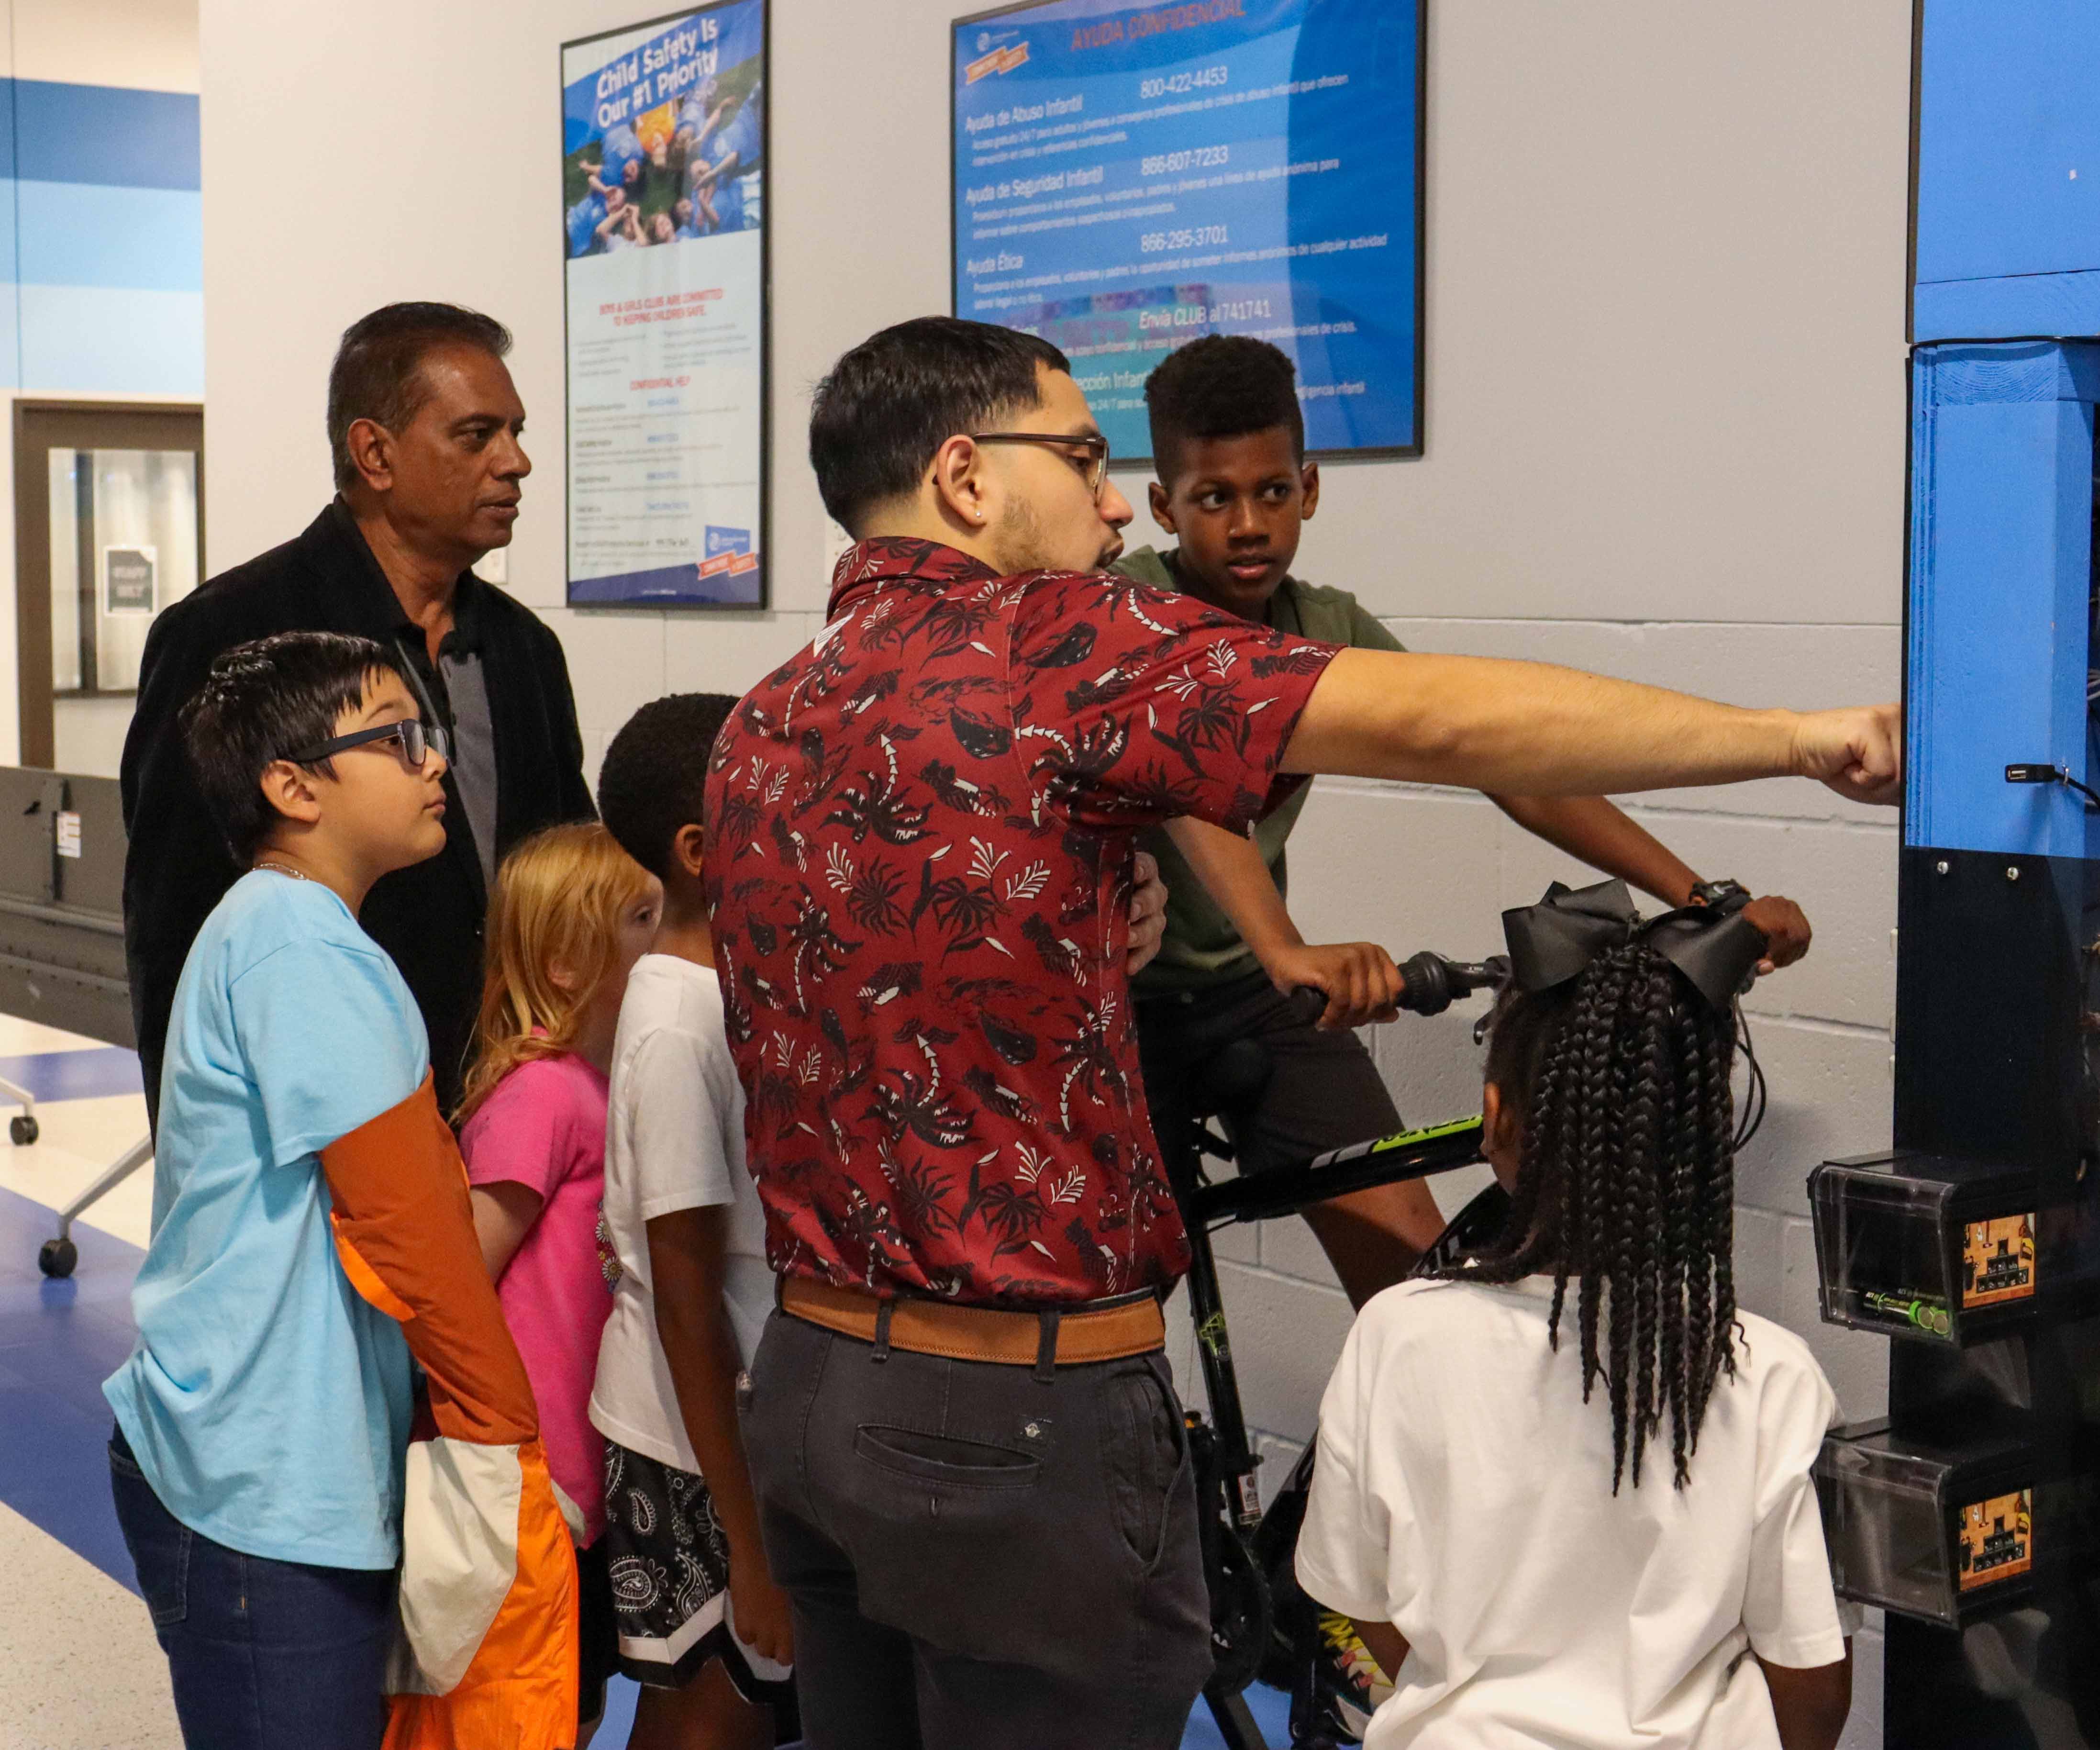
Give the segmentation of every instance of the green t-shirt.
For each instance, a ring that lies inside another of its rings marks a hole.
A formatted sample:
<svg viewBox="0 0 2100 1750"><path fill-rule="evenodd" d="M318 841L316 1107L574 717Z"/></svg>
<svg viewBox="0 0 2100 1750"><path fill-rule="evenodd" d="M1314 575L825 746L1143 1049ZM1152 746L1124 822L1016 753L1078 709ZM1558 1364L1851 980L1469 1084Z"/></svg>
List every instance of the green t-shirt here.
<svg viewBox="0 0 2100 1750"><path fill-rule="evenodd" d="M1135 980L1135 993L1141 997L1211 988L1260 970L1255 956L1162 829L1142 834L1140 845L1157 857L1169 892L1165 939L1159 955ZM1268 603L1268 624L1286 633L1352 647L1400 651L1405 647L1347 590L1311 585L1287 576ZM1255 828L1254 837L1280 893L1287 891L1286 843L1302 811L1310 786L1302 785ZM1148 546L1123 555L1113 568L1146 584L1179 590L1178 550L1162 553Z"/></svg>

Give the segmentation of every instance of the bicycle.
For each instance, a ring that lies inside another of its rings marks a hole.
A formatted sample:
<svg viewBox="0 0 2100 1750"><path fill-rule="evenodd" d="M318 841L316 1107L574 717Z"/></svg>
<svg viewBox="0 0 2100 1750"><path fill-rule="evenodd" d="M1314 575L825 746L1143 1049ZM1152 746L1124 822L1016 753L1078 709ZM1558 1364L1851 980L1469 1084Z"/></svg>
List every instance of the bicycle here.
<svg viewBox="0 0 2100 1750"><path fill-rule="evenodd" d="M1211 1124L1252 1107L1274 1069L1263 1045L1249 1038L1231 1043L1195 1070L1185 1134L1161 1138L1166 1166L1189 1229L1193 1258L1186 1282L1210 1413L1187 1412L1211 1609L1214 1674L1203 1695L1229 1750L1269 1750L1242 1693L1264 1668L1285 1678L1291 1696L1290 1738L1294 1750L1337 1750L1343 1743L1321 1720L1313 1676L1326 1655L1317 1640L1317 1613L1292 1585L1280 1624L1268 1573L1295 1549L1303 1493L1286 1491L1265 1515L1255 1475L1260 1462L1249 1445L1211 1237L1222 1226L1286 1215L1351 1192L1471 1165L1480 1159L1481 1125L1477 1116L1366 1141L1249 1177L1209 1180L1202 1159L1234 1160L1234 1146ZM1423 952L1404 963L1401 1008L1431 1016L1479 989L1498 987L1508 976L1505 957L1471 964ZM1489 1187L1449 1224L1424 1262L1455 1257L1489 1240L1507 1203L1498 1187ZM1304 988L1290 999L1301 1019L1316 1021L1326 1005L1323 992Z"/></svg>

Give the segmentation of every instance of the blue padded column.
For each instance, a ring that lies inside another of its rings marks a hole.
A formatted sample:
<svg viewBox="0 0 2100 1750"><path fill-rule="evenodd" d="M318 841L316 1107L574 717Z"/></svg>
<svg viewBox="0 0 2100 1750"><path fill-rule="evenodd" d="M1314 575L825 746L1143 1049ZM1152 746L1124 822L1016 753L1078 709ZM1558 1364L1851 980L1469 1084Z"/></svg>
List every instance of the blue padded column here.
<svg viewBox="0 0 2100 1750"><path fill-rule="evenodd" d="M2100 775L2089 771L2086 731L2095 398L2100 398L2100 344L2034 342L1920 347L1913 355L1910 562L1907 664L1907 845L2071 858L2100 855L2100 820L2065 786L2008 786L2002 776L2008 763L2045 761L2100 788Z"/></svg>
<svg viewBox="0 0 2100 1750"><path fill-rule="evenodd" d="M1913 338L1919 342L2045 335L2090 335L2100 330L2100 103L2095 103L2095 78L2100 78L2100 7L2092 0L1927 0L1922 9L1918 87Z"/></svg>

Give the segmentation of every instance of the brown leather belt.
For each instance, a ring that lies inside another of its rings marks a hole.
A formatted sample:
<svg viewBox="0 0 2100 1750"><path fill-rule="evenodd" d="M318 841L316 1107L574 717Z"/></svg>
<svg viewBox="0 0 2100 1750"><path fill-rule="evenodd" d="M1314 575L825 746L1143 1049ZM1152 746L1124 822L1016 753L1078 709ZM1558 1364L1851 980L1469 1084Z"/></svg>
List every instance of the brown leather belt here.
<svg viewBox="0 0 2100 1750"><path fill-rule="evenodd" d="M1164 1321L1159 1301L1151 1295L1105 1308L1019 1311L909 1297L889 1299L798 1277L783 1281L780 1303L785 1311L809 1323L871 1344L951 1359L1012 1365L1071 1365L1113 1360L1151 1353L1164 1346Z"/></svg>

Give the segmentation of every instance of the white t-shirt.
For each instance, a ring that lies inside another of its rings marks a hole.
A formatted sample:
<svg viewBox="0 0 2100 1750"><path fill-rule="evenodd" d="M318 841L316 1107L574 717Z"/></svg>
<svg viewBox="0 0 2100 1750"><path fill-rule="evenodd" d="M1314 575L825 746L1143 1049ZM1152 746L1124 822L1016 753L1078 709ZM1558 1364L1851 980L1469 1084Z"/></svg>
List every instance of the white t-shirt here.
<svg viewBox="0 0 2100 1750"><path fill-rule="evenodd" d="M763 1214L744 1158L744 1099L729 1048L719 983L714 970L681 957L652 952L636 962L621 1005L611 1073L603 1210L606 1228L620 1268L612 1310L602 1337L589 1414L598 1431L632 1451L688 1472L699 1472L656 1332L646 1232L649 1219L698 1206L728 1206L724 1292L729 1316L747 1366L774 1301L774 1278L765 1260Z"/></svg>
<svg viewBox="0 0 2100 1750"><path fill-rule="evenodd" d="M1536 1276L1508 1287L1410 1281L1379 1294L1357 1319L1322 1402L1315 1474L1295 1562L1301 1584L1318 1601L1359 1620L1392 1623L1410 1642L1410 1654L1365 1737L1365 1750L1504 1750L1513 1743L1577 1750L1780 1750L1763 1675L1746 1649L1777 1664L1809 1668L1840 1660L1852 1623L1833 1597L1811 1466L1833 1416L1834 1394L1802 1341L1756 1315L1740 1314L1736 1376L1716 1383L1683 1491L1673 1488L1668 1422L1644 1452L1642 1483L1612 1496L1612 1416L1600 1393L1583 1404L1573 1284L1563 1315L1560 1352L1548 1346L1552 1279Z"/></svg>

